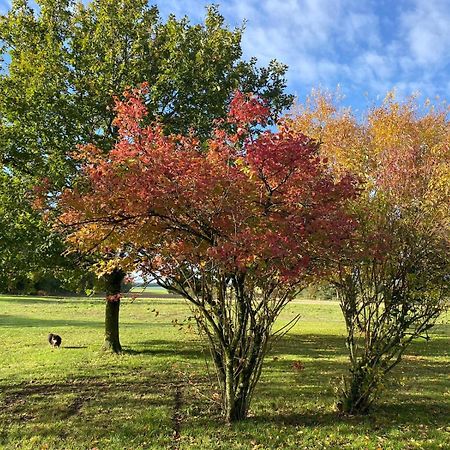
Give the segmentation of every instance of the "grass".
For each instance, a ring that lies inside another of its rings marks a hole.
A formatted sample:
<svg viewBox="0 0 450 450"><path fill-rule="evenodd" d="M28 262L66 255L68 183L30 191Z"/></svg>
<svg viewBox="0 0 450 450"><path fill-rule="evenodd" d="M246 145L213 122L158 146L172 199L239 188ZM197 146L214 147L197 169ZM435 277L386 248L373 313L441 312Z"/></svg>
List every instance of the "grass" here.
<svg viewBox="0 0 450 450"><path fill-rule="evenodd" d="M0 297L0 448L41 449L306 449L379 449L450 448L448 420L450 416L449 391L450 358L448 352L450 328L445 322L436 327L431 341L415 342L406 358L392 376L385 395L374 412L365 418L339 418L334 409L333 387L346 369L345 331L337 303L298 299L285 310L277 326L281 325L298 312L302 317L300 322L268 355L262 377L254 397L249 420L232 426L223 426L215 398L214 374L205 350L192 329L178 326L190 313L183 300L169 298L124 300L121 309L121 339L125 354L118 356L101 353L104 305L101 299L17 297ZM63 339L63 348L52 350L46 341L48 332L59 333ZM297 370L296 361L303 363L304 370Z"/></svg>

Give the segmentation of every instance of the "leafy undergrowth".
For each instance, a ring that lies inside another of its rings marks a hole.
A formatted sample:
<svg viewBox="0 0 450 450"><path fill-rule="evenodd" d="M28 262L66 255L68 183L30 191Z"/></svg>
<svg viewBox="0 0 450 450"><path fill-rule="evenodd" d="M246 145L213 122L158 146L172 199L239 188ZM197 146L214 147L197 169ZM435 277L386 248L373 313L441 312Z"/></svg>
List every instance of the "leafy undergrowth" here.
<svg viewBox="0 0 450 450"><path fill-rule="evenodd" d="M449 391L450 359L448 352L450 328L447 322L437 326L430 341L418 341L390 379L384 396L373 413L366 417L338 417L334 407L334 388L346 368L344 328L336 302L298 300L287 307L277 326L281 326L295 314L300 313L302 318L289 335L275 345L267 358L261 382L255 394L249 419L233 426L225 426L221 420L214 375L206 349L185 320L189 315L189 308L180 299L145 299L123 302L121 313L121 337L124 352L120 357L99 352L102 339L104 306L102 299L86 299L19 297L0 297L0 448L41 449L290 449L381 449L450 448L450 398ZM46 341L48 332L59 333L63 339L63 348L52 350Z"/></svg>

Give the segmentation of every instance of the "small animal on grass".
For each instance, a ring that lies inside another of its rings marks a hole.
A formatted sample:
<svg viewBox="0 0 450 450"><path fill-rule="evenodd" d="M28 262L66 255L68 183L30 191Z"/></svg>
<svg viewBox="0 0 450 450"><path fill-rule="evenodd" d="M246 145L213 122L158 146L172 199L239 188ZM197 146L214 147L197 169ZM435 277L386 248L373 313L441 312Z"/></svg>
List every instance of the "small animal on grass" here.
<svg viewBox="0 0 450 450"><path fill-rule="evenodd" d="M50 333L48 336L48 341L53 348L58 347L60 347L62 340L60 336L56 334Z"/></svg>

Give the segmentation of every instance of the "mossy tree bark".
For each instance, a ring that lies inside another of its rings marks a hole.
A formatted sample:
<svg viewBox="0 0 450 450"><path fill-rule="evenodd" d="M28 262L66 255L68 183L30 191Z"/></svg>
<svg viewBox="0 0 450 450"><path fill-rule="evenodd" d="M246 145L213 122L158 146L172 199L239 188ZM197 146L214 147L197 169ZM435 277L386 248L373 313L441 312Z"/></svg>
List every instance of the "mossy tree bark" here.
<svg viewBox="0 0 450 450"><path fill-rule="evenodd" d="M114 271L109 274L105 275L106 289L105 329L105 337L103 347L104 350L113 352L114 353L121 353L122 350L119 337L119 322L120 300L120 295L122 284L125 274L121 269L114 269Z"/></svg>

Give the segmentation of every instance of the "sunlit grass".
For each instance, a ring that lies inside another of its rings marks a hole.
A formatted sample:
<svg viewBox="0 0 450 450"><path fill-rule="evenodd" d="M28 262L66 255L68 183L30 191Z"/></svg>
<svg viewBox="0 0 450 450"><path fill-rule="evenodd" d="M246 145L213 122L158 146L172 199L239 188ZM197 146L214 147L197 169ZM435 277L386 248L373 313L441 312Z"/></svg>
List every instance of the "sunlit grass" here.
<svg viewBox="0 0 450 450"><path fill-rule="evenodd" d="M301 319L292 331L272 349L266 360L265 369L253 400L250 417L247 421L228 427L221 420L217 403L214 371L209 361L207 350L189 325L179 326L191 312L181 299L124 299L121 311L121 339L125 354L120 356L108 355L99 351L102 342L104 305L102 299L0 297L0 448L97 449L133 449L166 448L197 449L220 448L225 449L344 448L367 449L450 448L448 421L450 416L449 391L450 359L448 352L450 328L445 322L436 327L431 342L418 341L392 376L385 394L372 414L363 418L337 416L334 406L334 387L346 369L345 331L337 303L298 299L287 307L276 326L281 326L296 314L301 314ZM177 392L181 396L180 423L180 439L174 440L174 411ZM59 333L64 341L61 349L51 349L46 340L49 332Z"/></svg>

